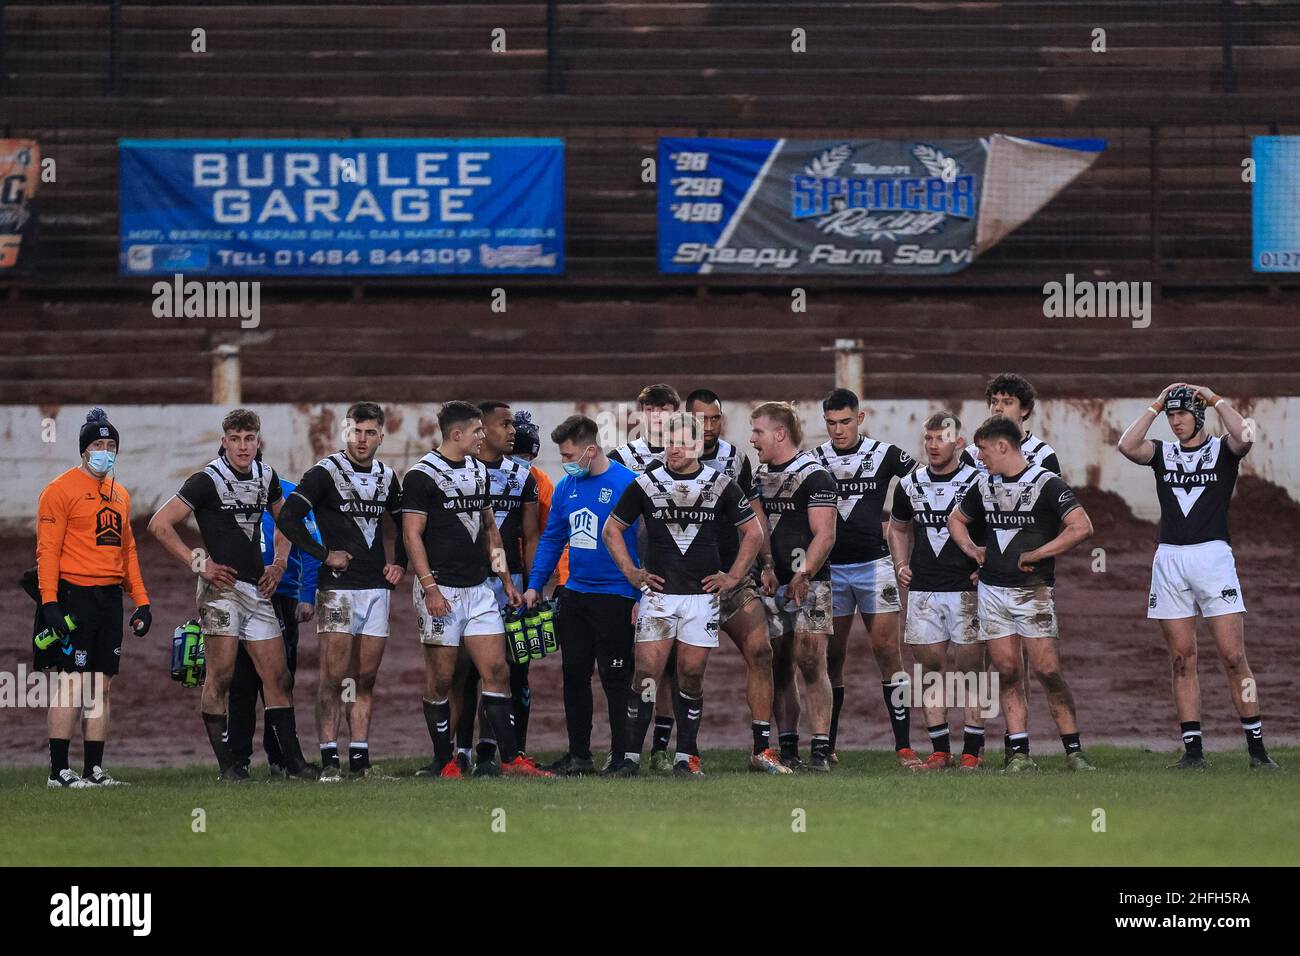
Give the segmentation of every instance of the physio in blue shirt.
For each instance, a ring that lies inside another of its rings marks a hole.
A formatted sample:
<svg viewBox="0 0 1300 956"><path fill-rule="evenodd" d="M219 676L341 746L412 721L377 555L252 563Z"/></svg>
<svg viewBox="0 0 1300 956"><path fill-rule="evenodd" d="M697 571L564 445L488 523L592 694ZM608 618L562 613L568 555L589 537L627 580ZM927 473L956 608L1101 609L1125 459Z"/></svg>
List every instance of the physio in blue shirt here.
<svg viewBox="0 0 1300 956"><path fill-rule="evenodd" d="M602 528L625 488L637 478L629 468L610 460L600 446L597 424L587 416L573 415L550 433L560 452L566 474L555 487L548 519L534 556L524 600L528 606L536 606L566 544L569 550L569 576L556 615L556 630L562 657L563 693L569 745L568 753L547 769L562 775L580 775L594 771L591 744L593 715L592 668L597 668L607 701L612 753L604 768L609 773L621 765L627 700L632 673L634 632L633 610L640 595L620 572L602 541ZM639 563L635 524L625 531L624 538L633 561Z"/></svg>

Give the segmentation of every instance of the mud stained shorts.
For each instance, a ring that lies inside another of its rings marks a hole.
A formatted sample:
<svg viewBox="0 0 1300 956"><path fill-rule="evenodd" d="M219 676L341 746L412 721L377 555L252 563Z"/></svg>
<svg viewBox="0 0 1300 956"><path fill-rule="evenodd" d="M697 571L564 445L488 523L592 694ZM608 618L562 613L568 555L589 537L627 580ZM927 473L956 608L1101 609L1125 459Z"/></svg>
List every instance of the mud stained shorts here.
<svg viewBox="0 0 1300 956"><path fill-rule="evenodd" d="M504 623L493 591L486 581L471 587L457 587L441 586L439 589L451 608L446 616L436 618L429 614L424 601L424 590L416 580L413 584L413 598L421 643L436 646L460 647L463 638L485 635L504 635Z"/></svg>
<svg viewBox="0 0 1300 956"><path fill-rule="evenodd" d="M948 641L957 645L976 644L979 639L978 599L976 590L944 592L910 591L904 633L904 642L913 645L934 644Z"/></svg>
<svg viewBox="0 0 1300 956"><path fill-rule="evenodd" d="M486 582L491 588L496 599L500 611L505 614L509 606L505 589L499 577L491 575ZM522 595L524 590L522 573L511 573L510 577L517 591Z"/></svg>
<svg viewBox="0 0 1300 956"><path fill-rule="evenodd" d="M1147 618L1152 619L1169 619L1192 618L1198 613L1205 618L1246 611L1232 551L1227 542L1217 540L1191 545L1160 544L1154 556Z"/></svg>
<svg viewBox="0 0 1300 956"><path fill-rule="evenodd" d="M209 584L200 577L197 586L197 603L199 620L204 636L229 636L245 641L262 641L280 638L282 631L271 600L260 596L255 585L238 580L232 589Z"/></svg>
<svg viewBox="0 0 1300 956"><path fill-rule="evenodd" d="M830 566L833 597L833 613L835 617L849 616L856 612L870 614L900 611L901 606L895 571L890 557L886 556L868 562Z"/></svg>
<svg viewBox="0 0 1300 956"><path fill-rule="evenodd" d="M757 586L750 576L745 576L737 586L720 593L720 621L724 623L747 606L752 601L759 600L761 595Z"/></svg>
<svg viewBox="0 0 1300 956"><path fill-rule="evenodd" d="M635 630L635 643L645 643L673 639L696 647L715 648L719 646L720 600L718 594L669 594L653 591L640 599Z"/></svg>
<svg viewBox="0 0 1300 956"><path fill-rule="evenodd" d="M59 579L57 593L58 601L65 615L70 614L76 623L66 645L60 641L43 650L32 644L35 668L65 672L102 673L112 677L119 672L124 630L123 619L123 591L119 585L80 586ZM45 628L38 609L34 623L33 636Z"/></svg>
<svg viewBox="0 0 1300 956"><path fill-rule="evenodd" d="M981 582L978 586L978 615L981 640L985 641L1017 634L1025 638L1057 638L1058 634L1052 587L1045 585L1020 588L987 585Z"/></svg>
<svg viewBox="0 0 1300 956"><path fill-rule="evenodd" d="M388 637L391 591L386 588L318 590L316 604L317 633L341 633L355 636Z"/></svg>
<svg viewBox="0 0 1300 956"><path fill-rule="evenodd" d="M830 580L814 580L809 583L807 597L802 605L793 604L787 599L786 586L782 585L773 597L763 596L762 600L767 616L769 637L773 639L794 634L800 631L816 634L830 635L833 631L832 598L832 585Z"/></svg>

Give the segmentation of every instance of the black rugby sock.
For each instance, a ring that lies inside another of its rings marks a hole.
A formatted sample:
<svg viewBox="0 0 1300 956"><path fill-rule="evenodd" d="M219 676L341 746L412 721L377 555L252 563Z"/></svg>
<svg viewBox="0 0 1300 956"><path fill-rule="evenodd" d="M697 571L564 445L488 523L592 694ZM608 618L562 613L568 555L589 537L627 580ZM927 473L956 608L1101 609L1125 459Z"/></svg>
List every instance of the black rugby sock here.
<svg viewBox="0 0 1300 956"><path fill-rule="evenodd" d="M225 739L227 719L225 714L212 714L204 712L202 717L209 740L219 765L219 769L223 772L229 768L234 762Z"/></svg>
<svg viewBox="0 0 1300 956"><path fill-rule="evenodd" d="M1030 751L1029 736L1027 732L1009 734L1007 737L1009 748L1009 753L1021 753L1028 755Z"/></svg>
<svg viewBox="0 0 1300 956"><path fill-rule="evenodd" d="M71 739L49 738L50 766L50 779L56 778L61 770L69 769L68 756Z"/></svg>
<svg viewBox="0 0 1300 956"><path fill-rule="evenodd" d="M518 752L513 723L512 701L509 694L500 694L484 690L482 695L484 710L495 737L502 765L510 764L517 758Z"/></svg>
<svg viewBox="0 0 1300 956"><path fill-rule="evenodd" d="M625 757L639 762L646 734L654 715L654 700L644 701L640 695L629 694L627 701L627 721L625 733Z"/></svg>
<svg viewBox="0 0 1300 956"><path fill-rule="evenodd" d="M1248 749L1251 756L1262 758L1267 757L1262 730L1262 721L1259 715L1248 717L1242 717L1241 722L1246 738Z"/></svg>
<svg viewBox="0 0 1300 956"><path fill-rule="evenodd" d="M905 679L897 682L882 682L882 692L894 735L895 741L895 750L910 749L910 708L906 706L896 706L894 698L898 688L905 688L910 683ZM901 697L906 700L907 694L902 692Z"/></svg>
<svg viewBox="0 0 1300 956"><path fill-rule="evenodd" d="M796 732L778 732L778 739L781 757L797 757L799 753L799 734Z"/></svg>
<svg viewBox="0 0 1300 956"><path fill-rule="evenodd" d="M770 722L753 721L751 726L753 735L753 754L759 754L770 747L771 729Z"/></svg>
<svg viewBox="0 0 1300 956"><path fill-rule="evenodd" d="M340 760L337 742L331 741L332 742L320 745L320 751L322 768L329 767L340 767Z"/></svg>
<svg viewBox="0 0 1300 956"><path fill-rule="evenodd" d="M83 776L90 776L96 766L102 768L105 741L88 741L84 741Z"/></svg>
<svg viewBox="0 0 1300 956"><path fill-rule="evenodd" d="M824 735L814 734L811 739L811 756L815 758L820 758L829 761L831 751L829 735Z"/></svg>
<svg viewBox="0 0 1300 956"><path fill-rule="evenodd" d="M669 745L674 725L674 717L656 716L654 720L654 731L652 739L652 751L666 751Z"/></svg>
<svg viewBox="0 0 1300 956"><path fill-rule="evenodd" d="M448 700L434 701L423 698L423 709L427 729L433 745L435 763L440 769L452 760L452 740L450 728L450 708Z"/></svg>
<svg viewBox="0 0 1300 956"><path fill-rule="evenodd" d="M1203 756L1203 744L1201 726L1200 721L1186 721L1180 723L1180 730L1185 750L1188 756L1199 758Z"/></svg>
<svg viewBox="0 0 1300 956"><path fill-rule="evenodd" d="M368 742L364 741L351 741L348 750L350 771L354 773L370 767L370 762Z"/></svg>
<svg viewBox="0 0 1300 956"><path fill-rule="evenodd" d="M967 724L964 728L964 735L963 754L979 756L984 748L985 740L985 732L983 727L977 727Z"/></svg>
<svg viewBox="0 0 1300 956"><path fill-rule="evenodd" d="M678 738L678 753L682 754L698 756L698 747L697 743L702 714L703 698L702 694L697 698L691 697L682 692L678 692L678 712L680 716Z"/></svg>
<svg viewBox="0 0 1300 956"><path fill-rule="evenodd" d="M950 731L947 723L927 728L930 739L933 752L938 753L951 753Z"/></svg>
<svg viewBox="0 0 1300 956"><path fill-rule="evenodd" d="M832 711L829 734L830 746L833 752L836 748L839 718L844 703L845 689L842 685L832 687Z"/></svg>
<svg viewBox="0 0 1300 956"><path fill-rule="evenodd" d="M1066 755L1081 752L1080 734L1077 732L1069 734L1062 734L1061 739Z"/></svg>

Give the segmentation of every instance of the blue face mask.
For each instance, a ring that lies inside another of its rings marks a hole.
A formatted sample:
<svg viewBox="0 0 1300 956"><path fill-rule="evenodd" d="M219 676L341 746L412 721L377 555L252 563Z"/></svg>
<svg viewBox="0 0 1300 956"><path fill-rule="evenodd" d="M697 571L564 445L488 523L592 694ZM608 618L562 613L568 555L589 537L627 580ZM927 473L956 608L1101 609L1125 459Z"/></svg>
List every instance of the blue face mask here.
<svg viewBox="0 0 1300 956"><path fill-rule="evenodd" d="M588 475L590 471L590 461L585 465L580 463L585 454L585 450L583 454L577 461L564 463L563 468L567 475L577 478L584 477Z"/></svg>
<svg viewBox="0 0 1300 956"><path fill-rule="evenodd" d="M98 450L88 453L87 464L90 470L101 476L106 475L115 465L116 451Z"/></svg>

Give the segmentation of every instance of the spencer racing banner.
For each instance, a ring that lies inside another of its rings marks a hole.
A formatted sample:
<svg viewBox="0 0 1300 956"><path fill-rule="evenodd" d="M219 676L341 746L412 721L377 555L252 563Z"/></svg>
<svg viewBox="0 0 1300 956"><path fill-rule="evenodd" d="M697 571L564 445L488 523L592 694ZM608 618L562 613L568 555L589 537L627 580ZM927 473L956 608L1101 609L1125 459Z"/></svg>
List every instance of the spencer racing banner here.
<svg viewBox="0 0 1300 956"><path fill-rule="evenodd" d="M1300 272L1300 136L1255 136L1252 143L1252 157L1255 162L1255 177L1252 193L1253 270L1257 272Z"/></svg>
<svg viewBox="0 0 1300 956"><path fill-rule="evenodd" d="M489 139L226 140L120 141L120 267L123 275L173 274L319 276L486 274L560 274L564 272L563 140L499 138Z"/></svg>
<svg viewBox="0 0 1300 956"><path fill-rule="evenodd" d="M28 270L35 257L36 211L33 204L40 176L40 156L37 141L25 139L0 139L0 274L10 274Z"/></svg>
<svg viewBox="0 0 1300 956"><path fill-rule="evenodd" d="M1098 140L1033 140L999 135L976 139L878 140L754 140L663 138L659 147L659 271L667 273L784 273L940 275L958 272L1031 216L1097 158L1106 142Z"/></svg>

